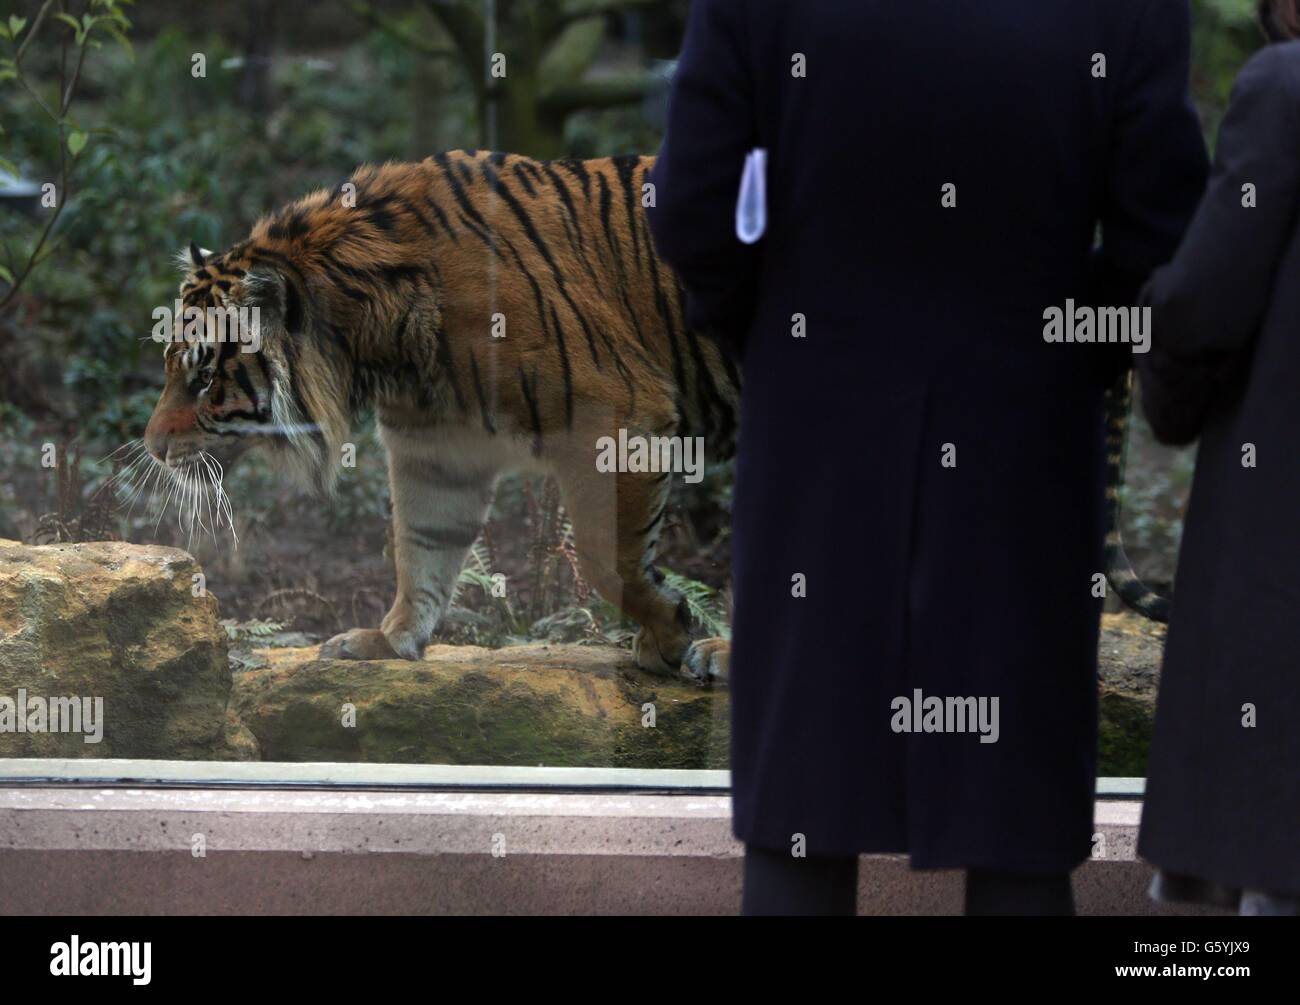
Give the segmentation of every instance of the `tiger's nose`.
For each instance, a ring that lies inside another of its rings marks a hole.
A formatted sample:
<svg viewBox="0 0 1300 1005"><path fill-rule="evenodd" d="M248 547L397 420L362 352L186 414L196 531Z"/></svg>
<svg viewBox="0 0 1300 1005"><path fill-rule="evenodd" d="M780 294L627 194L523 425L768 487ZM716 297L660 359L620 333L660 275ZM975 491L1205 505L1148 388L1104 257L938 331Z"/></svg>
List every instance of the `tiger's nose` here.
<svg viewBox="0 0 1300 1005"><path fill-rule="evenodd" d="M146 430L144 437L144 443L147 451L154 459L161 462L165 460L167 446L165 434L158 431L151 420Z"/></svg>
<svg viewBox="0 0 1300 1005"><path fill-rule="evenodd" d="M192 409L177 408L154 413L145 429L144 440L146 449L153 458L161 462L166 461L168 450L168 440L171 435L191 428L194 424L194 413Z"/></svg>

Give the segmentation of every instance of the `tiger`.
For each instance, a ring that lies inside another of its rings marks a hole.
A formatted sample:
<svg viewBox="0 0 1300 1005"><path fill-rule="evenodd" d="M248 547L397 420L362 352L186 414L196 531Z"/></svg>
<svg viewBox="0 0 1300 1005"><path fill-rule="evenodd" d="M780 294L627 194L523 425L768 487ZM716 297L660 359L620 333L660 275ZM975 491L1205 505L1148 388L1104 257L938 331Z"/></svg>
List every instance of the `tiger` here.
<svg viewBox="0 0 1300 1005"><path fill-rule="evenodd" d="M1134 378L1133 368L1129 367L1117 376L1106 392L1104 402L1106 463L1105 502L1104 516L1106 529L1104 548L1106 578L1122 602L1133 611L1158 623L1168 624L1172 609L1172 598L1160 592L1142 580L1134 569L1127 554L1122 535L1121 514L1128 429L1131 421Z"/></svg>
<svg viewBox="0 0 1300 1005"><path fill-rule="evenodd" d="M597 470L597 445L609 437L701 437L712 458L724 460L733 452L740 384L736 361L721 343L686 324L684 291L676 275L656 254L646 219L652 156L542 161L507 153L466 150L436 154L422 161L362 166L336 188L322 188L258 220L247 237L218 254L190 244L178 298L186 311L257 309L257 338L247 343L178 324L164 350L164 388L145 430L144 446L157 463L178 470L223 470L254 443L271 447L278 463L327 495L334 489L352 426L363 412L372 412L387 462L397 594L379 627L355 627L325 641L320 658L419 660L447 612L462 566L485 524L498 478L511 472L555 477L572 526L578 566L589 585L639 626L631 643L634 663L653 674L684 675L704 684L727 680L730 646L724 639L695 637L688 606L655 563L673 475L669 470Z"/></svg>
<svg viewBox="0 0 1300 1005"><path fill-rule="evenodd" d="M702 684L728 681L731 646L725 639L695 637L688 606L654 562L668 507L671 471L598 471L596 446L607 437L703 437L718 461L733 454L741 382L736 361L722 342L686 324L683 286L654 250L642 201L655 158L643 156L543 161L512 154L463 149L408 163L363 166L337 187L318 190L258 220L248 237L219 254L189 245L178 297L186 310L258 308L257 346L195 334L177 317L177 333L164 348L164 387L145 431L144 446L155 461L174 471L222 471L255 443L270 446L280 465L327 495L334 489L354 421L372 410L388 465L397 595L378 628L355 627L324 642L321 658L419 660L446 615L467 553L484 528L498 478L510 472L554 475L573 526L578 567L595 590L639 625L631 646L635 664L654 674L682 674ZM1122 600L1151 618L1168 619L1168 602L1142 583L1128 564L1118 526L1129 396L1128 376L1108 392L1107 575Z"/></svg>

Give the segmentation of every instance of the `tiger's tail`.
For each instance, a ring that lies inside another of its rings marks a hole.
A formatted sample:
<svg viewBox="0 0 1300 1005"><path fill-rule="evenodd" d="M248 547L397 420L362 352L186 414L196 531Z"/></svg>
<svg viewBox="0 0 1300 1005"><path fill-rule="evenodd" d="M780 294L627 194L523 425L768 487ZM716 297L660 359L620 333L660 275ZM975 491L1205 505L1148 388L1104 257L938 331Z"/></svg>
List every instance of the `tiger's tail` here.
<svg viewBox="0 0 1300 1005"><path fill-rule="evenodd" d="M1123 486L1127 436L1132 398L1133 371L1131 367L1120 375L1105 394L1107 473L1105 496L1107 529L1105 540L1106 576L1111 586L1125 604L1142 615L1161 623L1168 623L1172 599L1161 594L1140 579L1134 570L1125 550L1121 528L1121 491Z"/></svg>

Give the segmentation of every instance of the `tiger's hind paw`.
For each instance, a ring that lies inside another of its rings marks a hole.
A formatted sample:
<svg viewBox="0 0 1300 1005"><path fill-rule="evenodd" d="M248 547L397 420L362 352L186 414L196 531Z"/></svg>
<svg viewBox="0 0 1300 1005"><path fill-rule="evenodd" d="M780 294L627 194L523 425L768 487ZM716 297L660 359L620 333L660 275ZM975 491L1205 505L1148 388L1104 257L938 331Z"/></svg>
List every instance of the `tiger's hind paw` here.
<svg viewBox="0 0 1300 1005"><path fill-rule="evenodd" d="M700 684L727 683L729 674L730 641L720 638L707 638L694 641L688 648L682 660L682 672Z"/></svg>
<svg viewBox="0 0 1300 1005"><path fill-rule="evenodd" d="M319 658L324 659L355 660L387 660L404 658L396 652L380 629L356 628L334 636L321 646Z"/></svg>

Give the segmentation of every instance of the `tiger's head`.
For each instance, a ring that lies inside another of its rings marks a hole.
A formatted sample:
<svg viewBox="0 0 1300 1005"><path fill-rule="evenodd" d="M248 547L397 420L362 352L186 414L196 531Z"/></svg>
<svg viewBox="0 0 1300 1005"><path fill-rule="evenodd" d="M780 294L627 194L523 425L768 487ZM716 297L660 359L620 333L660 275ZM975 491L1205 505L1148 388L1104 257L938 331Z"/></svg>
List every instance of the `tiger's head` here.
<svg viewBox="0 0 1300 1005"><path fill-rule="evenodd" d="M165 338L164 361L165 385L144 433L144 447L156 462L175 472L222 470L251 446L265 444L278 451L310 481L327 488L330 471L328 442L338 435L336 411L309 393L311 371L321 363L303 335L304 309L297 286L278 267L243 255L239 246L224 254L214 254L192 245L182 256L186 273L179 290L179 307L169 332L155 331L155 338Z"/></svg>

